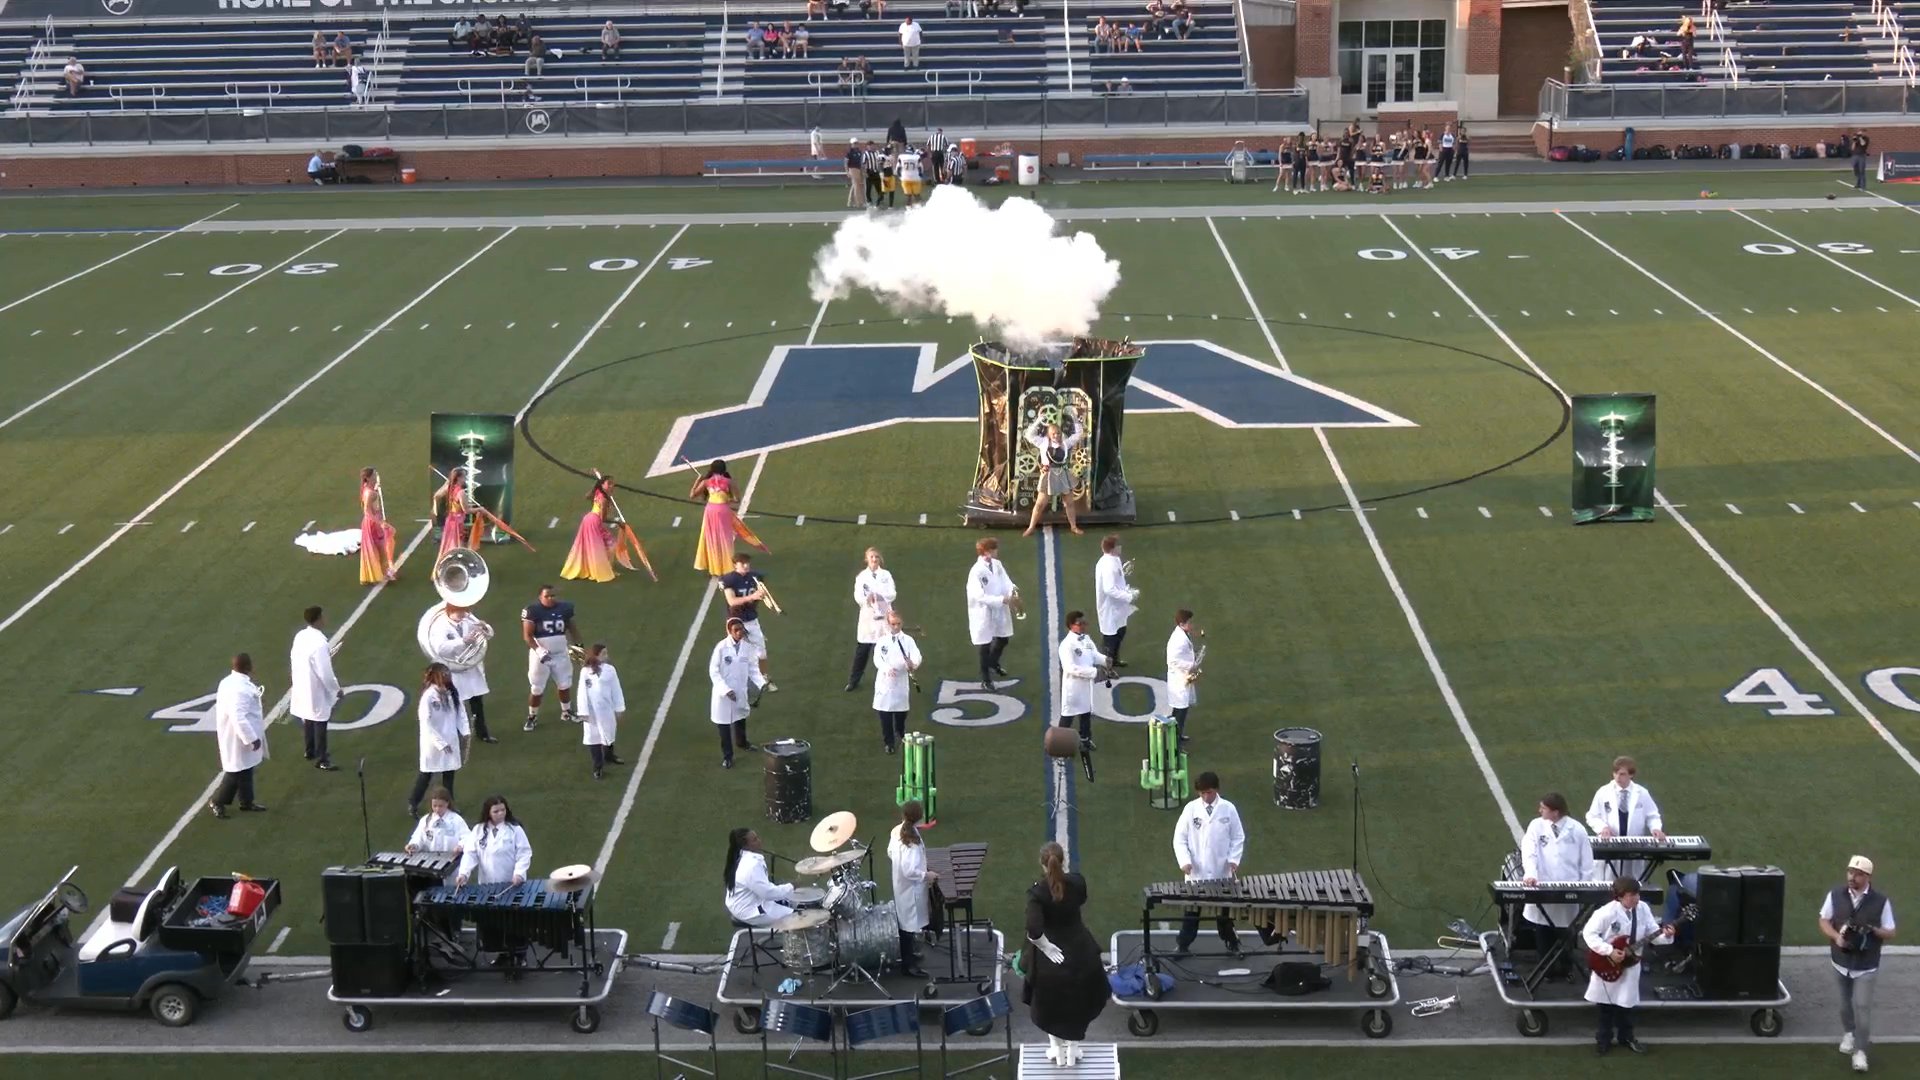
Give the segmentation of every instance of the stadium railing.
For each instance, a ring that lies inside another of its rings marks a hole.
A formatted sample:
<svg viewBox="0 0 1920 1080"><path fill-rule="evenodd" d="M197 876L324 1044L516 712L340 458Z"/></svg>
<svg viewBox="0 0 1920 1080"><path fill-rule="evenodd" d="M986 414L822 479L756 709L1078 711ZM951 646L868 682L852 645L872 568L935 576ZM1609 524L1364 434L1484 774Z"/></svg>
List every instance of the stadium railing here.
<svg viewBox="0 0 1920 1080"><path fill-rule="evenodd" d="M1920 115L1920 88L1902 81L1775 83L1714 83L1629 86L1614 84L1567 86L1557 80L1547 80L1539 95L1540 118L1558 121L1747 118L1809 118L1872 115Z"/></svg>

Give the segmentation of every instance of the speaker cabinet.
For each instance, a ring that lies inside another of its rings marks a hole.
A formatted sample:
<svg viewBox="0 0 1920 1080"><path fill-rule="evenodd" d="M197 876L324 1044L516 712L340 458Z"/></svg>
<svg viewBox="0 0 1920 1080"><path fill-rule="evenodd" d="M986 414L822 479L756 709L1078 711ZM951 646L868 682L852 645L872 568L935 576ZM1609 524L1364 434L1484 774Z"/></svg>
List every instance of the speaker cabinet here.
<svg viewBox="0 0 1920 1080"><path fill-rule="evenodd" d="M1694 924L1694 939L1701 947L1729 946L1741 944L1740 927L1743 906L1742 889L1743 876L1737 868L1702 866L1697 873L1697 902L1700 909Z"/></svg>
<svg viewBox="0 0 1920 1080"><path fill-rule="evenodd" d="M1717 1001L1772 1000L1779 996L1779 973L1781 950L1777 945L1729 945L1701 948L1699 964L1698 980L1704 999Z"/></svg>
<svg viewBox="0 0 1920 1080"><path fill-rule="evenodd" d="M369 869L362 874L366 943L372 945L406 945L410 940L411 923L410 908L411 884L405 872L397 869Z"/></svg>
<svg viewBox="0 0 1920 1080"><path fill-rule="evenodd" d="M367 941L366 921L361 869L352 867L328 867L322 873L323 918L329 945L364 945Z"/></svg>
<svg viewBox="0 0 1920 1080"><path fill-rule="evenodd" d="M402 994L408 986L408 959L405 947L398 945L336 945L331 947L332 988L335 996L362 998L393 997Z"/></svg>
<svg viewBox="0 0 1920 1080"><path fill-rule="evenodd" d="M1780 867L1742 867L1742 911L1740 925L1740 944L1753 946L1780 946L1783 942L1786 875Z"/></svg>

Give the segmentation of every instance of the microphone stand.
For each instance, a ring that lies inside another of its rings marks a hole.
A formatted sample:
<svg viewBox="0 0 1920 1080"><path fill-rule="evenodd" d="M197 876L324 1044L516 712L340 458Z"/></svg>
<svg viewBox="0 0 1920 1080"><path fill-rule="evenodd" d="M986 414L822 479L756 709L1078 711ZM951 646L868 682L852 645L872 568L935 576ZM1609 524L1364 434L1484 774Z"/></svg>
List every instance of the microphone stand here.
<svg viewBox="0 0 1920 1080"><path fill-rule="evenodd" d="M1353 783L1352 832L1352 858L1351 867L1357 875L1358 869L1359 829L1361 800L1360 779L1360 771L1356 760L1351 760L1350 765Z"/></svg>
<svg viewBox="0 0 1920 1080"><path fill-rule="evenodd" d="M360 797L360 805L363 821L363 838L365 845L367 859L371 860L373 853L370 835L370 820L367 807L365 772L365 755L358 759L356 770L359 779Z"/></svg>

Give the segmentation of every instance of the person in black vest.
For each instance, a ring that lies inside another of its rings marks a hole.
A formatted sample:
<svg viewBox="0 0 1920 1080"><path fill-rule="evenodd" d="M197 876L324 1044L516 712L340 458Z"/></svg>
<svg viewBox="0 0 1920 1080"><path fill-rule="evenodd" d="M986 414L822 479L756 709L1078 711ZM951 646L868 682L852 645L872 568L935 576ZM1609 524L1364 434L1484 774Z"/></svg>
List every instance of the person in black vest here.
<svg viewBox="0 0 1920 1080"><path fill-rule="evenodd" d="M1871 886L1875 866L1868 857L1855 855L1847 863L1846 882L1830 891L1819 912L1819 928L1832 944L1831 959L1838 978L1843 1036L1838 1047L1842 1053L1850 1054L1854 1072L1868 1071L1867 1051L1870 1040L1872 998L1883 943L1894 938L1895 926L1891 900Z"/></svg>
<svg viewBox="0 0 1920 1080"><path fill-rule="evenodd" d="M845 163L849 183L847 207L854 209L864 208L866 179L864 169L865 156L860 148L858 138L850 138Z"/></svg>

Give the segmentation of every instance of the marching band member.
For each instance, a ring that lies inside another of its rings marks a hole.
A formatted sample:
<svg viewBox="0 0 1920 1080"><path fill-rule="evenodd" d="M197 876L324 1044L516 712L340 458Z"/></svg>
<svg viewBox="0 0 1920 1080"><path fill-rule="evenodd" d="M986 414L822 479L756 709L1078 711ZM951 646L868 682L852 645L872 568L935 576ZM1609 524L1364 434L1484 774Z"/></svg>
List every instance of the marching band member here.
<svg viewBox="0 0 1920 1080"><path fill-rule="evenodd" d="M305 740L305 759L314 761L316 769L333 772L336 767L330 760L328 745L328 725L333 708L344 695L332 665L330 641L323 627L323 609L317 605L304 610L305 627L294 635L290 655L289 712L301 721Z"/></svg>
<svg viewBox="0 0 1920 1080"><path fill-rule="evenodd" d="M873 707L880 722L883 744L888 755L896 752L897 743L905 734L910 691L911 673L921 665L922 658L920 650L912 637L902 632L901 616L897 610L888 612L886 619L887 634L878 644Z"/></svg>
<svg viewBox="0 0 1920 1080"><path fill-rule="evenodd" d="M453 687L450 669L443 663L435 662L428 665L423 674L417 710L419 725L419 769L408 803L408 818L419 817L419 803L428 790L433 774L439 773L442 788L450 794L454 790L457 773L463 762L465 745L471 734L466 714Z"/></svg>
<svg viewBox="0 0 1920 1080"><path fill-rule="evenodd" d="M394 567L396 534L393 527L386 519L383 494L377 470L368 466L361 470L360 501L362 512L360 554L360 581L364 585L393 581L398 576Z"/></svg>
<svg viewBox="0 0 1920 1080"><path fill-rule="evenodd" d="M469 546L466 538L467 500L466 468L457 465L432 495L434 516L441 516L444 503L443 529L437 558L456 548Z"/></svg>
<svg viewBox="0 0 1920 1080"><path fill-rule="evenodd" d="M1176 624L1166 644L1167 683L1171 713L1177 725L1178 739L1182 744L1187 743L1186 724L1189 711L1197 699L1195 683L1198 677L1198 657L1195 647L1195 633L1191 624L1194 613L1186 609L1176 611Z"/></svg>
<svg viewBox="0 0 1920 1080"><path fill-rule="evenodd" d="M1195 779L1198 796L1186 805L1177 824L1173 843L1176 860L1186 881L1229 879L1236 874L1244 854L1246 836L1235 805L1219 796L1219 779L1213 771L1204 771ZM1190 909L1184 914L1176 943L1176 955L1186 955L1198 934L1199 912ZM1224 913L1216 919L1216 928L1234 958L1242 955L1232 920Z"/></svg>
<svg viewBox="0 0 1920 1080"><path fill-rule="evenodd" d="M856 575L853 596L859 612L856 625L856 647L845 692L857 691L875 646L887 629L887 616L898 594L893 577L885 568L879 549L871 547L865 551L865 568Z"/></svg>
<svg viewBox="0 0 1920 1080"><path fill-rule="evenodd" d="M722 577L731 563L734 542L737 538L770 554L770 549L746 526L734 509L735 496L731 479L724 460L714 460L706 475L697 477L688 494L688 499L706 498L694 568L707 571L714 578Z"/></svg>
<svg viewBox="0 0 1920 1080"><path fill-rule="evenodd" d="M1082 748L1090 750L1097 749L1091 734L1093 680L1108 663L1108 658L1097 650L1086 634L1084 612L1068 611L1066 618L1068 632L1056 648L1061 670L1061 713L1057 726L1072 727L1077 723Z"/></svg>
<svg viewBox="0 0 1920 1080"><path fill-rule="evenodd" d="M476 884L520 884L525 882L531 866L532 849L525 831L513 814L504 796L496 794L487 797L482 804L479 824L474 826L461 848L462 856L456 879L456 885L464 886L471 880Z"/></svg>
<svg viewBox="0 0 1920 1080"><path fill-rule="evenodd" d="M249 654L240 653L233 658L230 672L218 686L215 704L216 735L223 779L207 807L212 816L223 819L228 817L227 807L239 796L241 811L262 812L267 808L255 801L254 772L266 755L265 730L262 708L263 688L251 680L253 665Z"/></svg>
<svg viewBox="0 0 1920 1080"><path fill-rule="evenodd" d="M1088 899L1087 885L1081 874L1066 872L1064 850L1052 841L1041 847L1039 861L1044 876L1028 890L1024 930L1030 947L1024 954L1026 973L1022 996L1035 1026L1049 1035L1049 1060L1063 1069L1081 1061L1080 1043L1111 997L1098 943L1082 920L1082 911Z"/></svg>
<svg viewBox="0 0 1920 1080"><path fill-rule="evenodd" d="M769 595L764 583L765 577L751 567L751 556L743 552L732 555L733 570L719 579L719 585L726 600L730 615L742 621L747 641L759 653L751 682L766 692L777 692L778 688L767 676L767 643L758 614L758 604Z"/></svg>
<svg viewBox="0 0 1920 1080"><path fill-rule="evenodd" d="M484 743L493 744L499 741L488 732L485 714L484 699L489 690L482 653L481 660L468 669L451 671L452 688L467 713L473 735ZM492 630L469 609L449 604L444 609L452 633L463 641L483 630L490 634Z"/></svg>
<svg viewBox="0 0 1920 1080"><path fill-rule="evenodd" d="M1586 824L1601 838L1621 836L1650 836L1665 840L1661 813L1648 790L1636 782L1637 766L1633 758L1621 755L1613 760L1613 779L1601 786L1595 794L1586 816ZM1640 878L1646 872L1647 862L1640 860L1610 860L1604 868L1608 876Z"/></svg>
<svg viewBox="0 0 1920 1080"><path fill-rule="evenodd" d="M738 616L727 619L726 637L717 644L710 655L708 670L711 686L710 719L717 729L723 752L722 768L733 768L733 749L751 750L754 746L748 741L746 725L751 706L749 700L752 668L757 651L746 639L745 623Z"/></svg>
<svg viewBox="0 0 1920 1080"><path fill-rule="evenodd" d="M1581 933L1586 949L1620 963L1629 951L1662 931L1648 907L1640 903L1640 886L1637 880L1622 875L1613 882L1614 899L1593 913ZM1598 972L1590 972L1585 998L1598 1006L1599 1022L1596 1037L1596 1054L1606 1055L1615 1041L1636 1054L1647 1052L1634 1035L1632 1011L1640 1002L1640 972L1631 970L1614 981L1604 980ZM1624 936L1628 943L1625 949L1614 948L1613 939Z"/></svg>
<svg viewBox="0 0 1920 1080"><path fill-rule="evenodd" d="M598 479L589 494L589 508L582 518L560 575L564 579L572 580L585 579L601 583L613 581L616 576L610 557L616 545L616 536L605 520L609 508L607 496L613 484L612 477L604 476Z"/></svg>
<svg viewBox="0 0 1920 1080"><path fill-rule="evenodd" d="M970 640L978 649L982 687L991 691L994 687L992 675L1007 676L1000 660L1013 633L1013 620L1008 598L1018 592L997 557L999 545L996 538L986 537L976 542L977 561L970 570L966 587Z"/></svg>
<svg viewBox="0 0 1920 1080"><path fill-rule="evenodd" d="M1549 791L1539 801L1537 818L1529 824L1521 844L1523 883L1531 887L1542 881L1589 881L1593 878L1594 862L1587 831L1581 824L1567 817L1568 810L1564 795ZM1579 911L1578 904L1530 905L1523 908L1523 918L1534 926L1540 952L1544 954L1556 940L1571 932Z"/></svg>
<svg viewBox="0 0 1920 1080"><path fill-rule="evenodd" d="M1101 540L1102 554L1095 565L1096 612L1099 629L1103 636L1103 650L1116 668L1128 665L1118 657L1126 633L1128 619L1135 610L1140 591L1131 587L1126 578L1119 536L1110 534Z"/></svg>
<svg viewBox="0 0 1920 1080"><path fill-rule="evenodd" d="M556 687L561 707L561 720L571 723L576 719L571 704L573 669L569 647L579 645L580 638L574 623L574 604L558 599L553 586L543 584L539 591L537 603L524 607L521 614L523 639L528 648L530 693L527 718L522 731L532 732L536 727L544 692L550 679Z"/></svg>
<svg viewBox="0 0 1920 1080"><path fill-rule="evenodd" d="M1028 527L1022 535L1031 536L1038 526L1042 515L1055 497L1060 498L1072 532L1079 536L1084 532L1077 524L1077 516L1072 500L1073 477L1069 467L1072 454L1085 436L1069 410L1063 416L1074 425L1073 434L1063 436L1059 424L1046 424L1043 432L1039 427L1027 433L1027 441L1035 448L1040 464L1040 476L1036 486L1033 509Z"/></svg>
<svg viewBox="0 0 1920 1080"><path fill-rule="evenodd" d="M605 764L625 764L614 752L618 723L626 707L618 672L607 660L607 647L603 644L596 644L588 649L581 675L580 717L583 730L583 744L588 747L592 762L594 779L601 780Z"/></svg>
<svg viewBox="0 0 1920 1080"><path fill-rule="evenodd" d="M767 856L763 853L761 839L753 829L742 827L730 831L723 877L725 888L723 903L730 917L737 922L754 927L769 927L795 910L785 902L795 889L791 883L774 884L769 877Z"/></svg>
<svg viewBox="0 0 1920 1080"><path fill-rule="evenodd" d="M404 848L407 854L423 852L453 854L459 854L470 832L468 825L460 815L452 809L452 793L444 788L435 788L428 793L430 811L420 818Z"/></svg>
<svg viewBox="0 0 1920 1080"><path fill-rule="evenodd" d="M921 967L914 937L929 924L929 886L938 879L938 873L927 869L925 846L920 831L920 823L924 816L924 808L919 801L909 801L901 805L901 822L890 832L888 847L894 903L902 961L902 975L925 979L926 973Z"/></svg>

